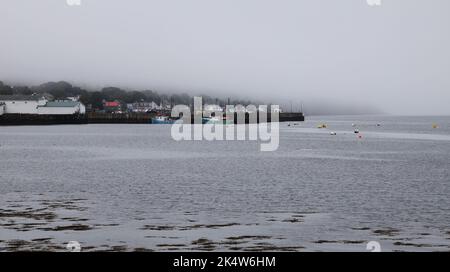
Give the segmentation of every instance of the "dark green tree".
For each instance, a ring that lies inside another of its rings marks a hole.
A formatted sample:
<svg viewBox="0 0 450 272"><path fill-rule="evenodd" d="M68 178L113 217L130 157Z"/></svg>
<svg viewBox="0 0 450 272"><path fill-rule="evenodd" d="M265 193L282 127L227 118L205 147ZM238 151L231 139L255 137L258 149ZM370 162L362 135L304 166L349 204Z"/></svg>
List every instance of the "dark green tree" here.
<svg viewBox="0 0 450 272"><path fill-rule="evenodd" d="M13 90L10 86L6 85L1 81L0 82L0 95L11 95L13 94Z"/></svg>

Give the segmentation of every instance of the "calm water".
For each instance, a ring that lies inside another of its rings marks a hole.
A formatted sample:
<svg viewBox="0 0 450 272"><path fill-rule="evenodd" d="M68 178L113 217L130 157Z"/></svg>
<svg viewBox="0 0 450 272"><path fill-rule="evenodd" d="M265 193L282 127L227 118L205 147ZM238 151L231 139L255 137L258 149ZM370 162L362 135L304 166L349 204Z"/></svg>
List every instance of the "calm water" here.
<svg viewBox="0 0 450 272"><path fill-rule="evenodd" d="M259 143L246 141L222 142L174 142L170 136L170 125L107 125L20 127L0 127L0 251L19 250L64 250L68 241L79 241L85 250L233 250L366 251L367 241L379 241L383 250L430 251L450 251L450 117L425 117L353 116L349 117L313 117L304 123L281 124L279 150L268 153L259 152ZM354 135L352 123L361 130L362 139ZM328 129L318 129L317 125L326 122ZM432 123L438 123L439 129L432 129ZM337 132L336 136L329 135L331 130Z"/></svg>

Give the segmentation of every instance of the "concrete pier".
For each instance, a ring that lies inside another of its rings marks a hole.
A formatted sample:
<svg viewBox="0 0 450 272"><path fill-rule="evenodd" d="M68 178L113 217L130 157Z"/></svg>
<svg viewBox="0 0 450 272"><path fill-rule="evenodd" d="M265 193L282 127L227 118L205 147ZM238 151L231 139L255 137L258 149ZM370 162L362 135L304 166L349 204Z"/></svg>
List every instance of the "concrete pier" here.
<svg viewBox="0 0 450 272"><path fill-rule="evenodd" d="M88 120L86 115L77 115L79 114L71 115L45 115L23 114L5 114L0 116L0 126L23 126L46 125L59 125L72 124L76 125L83 124L87 124Z"/></svg>
<svg viewBox="0 0 450 272"><path fill-rule="evenodd" d="M40 115L18 114L5 114L0 116L0 126L25 125L47 125L70 124L151 124L152 120L156 115L155 113L123 113L119 114L105 113L97 113L93 112L85 115ZM303 113L280 113L279 120L281 122L301 122L305 120ZM247 114L244 121L249 124L249 115ZM267 122L271 122L271 117L269 113L267 116ZM237 123L237 117L235 114L235 123ZM257 121L259 124L259 119Z"/></svg>

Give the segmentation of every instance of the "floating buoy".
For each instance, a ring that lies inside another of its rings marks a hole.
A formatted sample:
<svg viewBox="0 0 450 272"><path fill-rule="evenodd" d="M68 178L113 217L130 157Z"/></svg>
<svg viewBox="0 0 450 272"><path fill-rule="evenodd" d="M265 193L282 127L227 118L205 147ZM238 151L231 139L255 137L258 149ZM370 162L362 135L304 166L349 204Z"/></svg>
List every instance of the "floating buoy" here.
<svg viewBox="0 0 450 272"><path fill-rule="evenodd" d="M289 124L286 126L290 127L292 125Z"/></svg>

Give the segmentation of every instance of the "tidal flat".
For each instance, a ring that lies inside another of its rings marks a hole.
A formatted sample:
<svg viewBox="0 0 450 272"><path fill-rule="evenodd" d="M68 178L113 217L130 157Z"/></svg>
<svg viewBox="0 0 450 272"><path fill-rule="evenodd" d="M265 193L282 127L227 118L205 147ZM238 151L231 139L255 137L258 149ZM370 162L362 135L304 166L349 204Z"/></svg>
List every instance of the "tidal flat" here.
<svg viewBox="0 0 450 272"><path fill-rule="evenodd" d="M365 251L369 241L379 241L382 251L450 251L450 167L450 117L353 116L310 117L306 122L295 125L282 122L280 129L280 148L274 152L260 152L258 142L240 141L222 141L176 142L170 138L170 125L99 125L32 127L0 127L0 251L66 251L67 242L78 241L84 251ZM327 123L327 129L318 129L317 124ZM361 131L358 138L353 131L355 126ZM431 128L433 123L439 123L439 129Z"/></svg>

